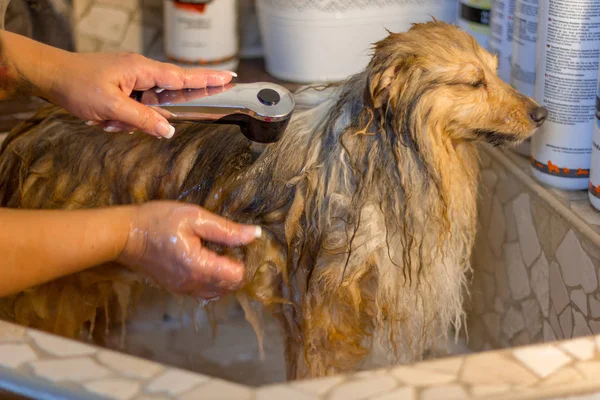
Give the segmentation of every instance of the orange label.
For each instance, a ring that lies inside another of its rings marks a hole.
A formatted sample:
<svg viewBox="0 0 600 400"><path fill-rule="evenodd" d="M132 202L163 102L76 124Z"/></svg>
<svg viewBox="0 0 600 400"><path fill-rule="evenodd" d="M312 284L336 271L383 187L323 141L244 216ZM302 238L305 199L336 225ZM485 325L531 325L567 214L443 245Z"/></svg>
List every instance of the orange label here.
<svg viewBox="0 0 600 400"><path fill-rule="evenodd" d="M175 7L178 9L202 14L205 12L207 4L210 2L208 1L204 3L189 3L183 2L176 0L173 1Z"/></svg>

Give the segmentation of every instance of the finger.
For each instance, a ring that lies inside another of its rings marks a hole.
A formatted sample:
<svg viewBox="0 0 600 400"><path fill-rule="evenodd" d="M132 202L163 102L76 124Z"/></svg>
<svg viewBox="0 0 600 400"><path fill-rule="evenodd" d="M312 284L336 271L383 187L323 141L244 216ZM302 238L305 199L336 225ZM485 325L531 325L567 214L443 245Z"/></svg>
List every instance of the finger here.
<svg viewBox="0 0 600 400"><path fill-rule="evenodd" d="M202 246L198 254L196 268L198 268L199 276L205 277L201 283L203 287L215 285L212 291L235 290L239 288L242 282L244 275L244 269L243 265L227 257L218 255Z"/></svg>
<svg viewBox="0 0 600 400"><path fill-rule="evenodd" d="M169 111L164 109L157 106L150 106L151 110L152 109L160 115L164 117L165 119L169 120L173 115L173 113Z"/></svg>
<svg viewBox="0 0 600 400"><path fill-rule="evenodd" d="M164 89L174 90L190 88L192 89L213 86L221 86L225 85L231 81L233 77L238 76L234 72L228 71L220 71L202 68L184 68L168 63L154 62L150 68L150 73L151 77L154 81L154 85ZM137 87L133 89L139 90Z"/></svg>
<svg viewBox="0 0 600 400"><path fill-rule="evenodd" d="M119 96L118 99L107 105L106 120L110 120L117 121L136 128L144 132L167 138L171 138L175 132L175 128L169 124L167 120L157 112L151 108L144 105L126 96Z"/></svg>
<svg viewBox="0 0 600 400"><path fill-rule="evenodd" d="M260 226L245 225L239 224L222 217L216 215L205 210L201 209L198 214L197 218L193 222L193 230L197 235L206 240L217 243L230 246L239 246L250 242L262 236L262 230Z"/></svg>
<svg viewBox="0 0 600 400"><path fill-rule="evenodd" d="M103 130L107 132L123 132L132 133L134 132L138 129L134 127L117 121L107 121L103 123Z"/></svg>

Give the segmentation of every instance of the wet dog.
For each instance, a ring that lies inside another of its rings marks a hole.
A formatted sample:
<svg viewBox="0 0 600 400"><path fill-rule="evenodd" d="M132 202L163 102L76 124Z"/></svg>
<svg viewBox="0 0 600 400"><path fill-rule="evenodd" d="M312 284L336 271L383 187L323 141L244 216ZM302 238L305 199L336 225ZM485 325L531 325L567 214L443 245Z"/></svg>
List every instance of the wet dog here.
<svg viewBox="0 0 600 400"><path fill-rule="evenodd" d="M452 25L435 21L414 25L408 32L393 34L375 44L372 60L364 71L331 88L332 94L312 108L297 112L281 141L256 150L233 126L203 126L181 123L173 139L160 141L143 134L109 134L87 125L56 108L47 108L12 132L3 145L0 157L0 205L5 207L74 209L143 202L154 199L176 199L201 205L211 211L240 222L262 224L264 236L245 248L219 250L245 261L245 286L235 294L258 333L261 306L278 318L285 333L288 379L328 375L356 369L367 363L375 347L386 350L390 363L420 360L439 338L459 329L464 319L463 302L476 223L478 178L477 143L501 146L515 145L526 139L545 121L545 110L501 81L496 75L497 61L470 36ZM101 315L109 316L114 304L126 310L130 293L143 284L143 278L115 265L103 266L52 282L4 300L5 315L24 324L74 337L92 328Z"/></svg>

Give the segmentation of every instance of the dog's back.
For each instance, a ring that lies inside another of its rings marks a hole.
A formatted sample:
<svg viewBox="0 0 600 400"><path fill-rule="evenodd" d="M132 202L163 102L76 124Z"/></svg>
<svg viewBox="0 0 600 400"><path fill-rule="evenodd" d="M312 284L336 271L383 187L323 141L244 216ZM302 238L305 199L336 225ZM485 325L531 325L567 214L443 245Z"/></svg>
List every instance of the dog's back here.
<svg viewBox="0 0 600 400"><path fill-rule="evenodd" d="M176 199L185 198L198 204L204 203L215 183L228 181L252 162L250 142L243 137L235 126L208 126L188 124L178 127L178 132L172 140L161 140L139 133L133 135L123 134L108 134L99 128L91 127L55 107L47 107L13 130L6 139L0 151L0 206L19 208L84 208L123 204L139 203L155 199Z"/></svg>

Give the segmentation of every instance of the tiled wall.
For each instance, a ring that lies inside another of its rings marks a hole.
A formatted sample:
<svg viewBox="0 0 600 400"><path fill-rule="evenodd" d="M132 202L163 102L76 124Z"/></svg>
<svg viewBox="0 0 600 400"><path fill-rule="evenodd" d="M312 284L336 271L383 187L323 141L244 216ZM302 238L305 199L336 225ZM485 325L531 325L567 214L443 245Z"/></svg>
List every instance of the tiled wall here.
<svg viewBox="0 0 600 400"><path fill-rule="evenodd" d="M134 52L149 55L160 55L162 51L162 0L74 0L74 11L73 15L76 45L77 50L83 52L106 51L123 51Z"/></svg>
<svg viewBox="0 0 600 400"><path fill-rule="evenodd" d="M540 187L528 174L527 160L510 153L483 151L482 187L478 235L473 256L474 277L471 289L472 296L469 322L470 346L475 350L513 346L600 333L600 291L597 271L600 266L600 236L597 232L600 214L590 207L586 192L567 193Z"/></svg>

